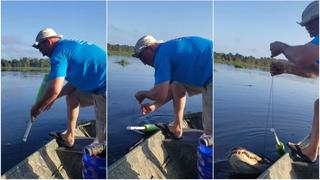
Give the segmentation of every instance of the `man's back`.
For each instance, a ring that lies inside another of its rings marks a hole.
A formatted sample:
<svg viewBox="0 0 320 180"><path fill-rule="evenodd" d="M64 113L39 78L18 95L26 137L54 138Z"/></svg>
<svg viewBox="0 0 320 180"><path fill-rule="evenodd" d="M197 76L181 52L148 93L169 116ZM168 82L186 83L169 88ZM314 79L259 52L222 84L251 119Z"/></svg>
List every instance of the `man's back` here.
<svg viewBox="0 0 320 180"><path fill-rule="evenodd" d="M52 56L51 57L51 71L50 78L52 79L58 77L64 77L74 86L79 89L83 91L90 92L106 87L106 52L102 49L95 45L84 41L68 40L61 39L56 45Z"/></svg>
<svg viewBox="0 0 320 180"><path fill-rule="evenodd" d="M155 84L159 84L165 81L179 81L179 82L200 87L204 87L212 77L212 50L212 41L203 38L197 37L184 37L172 40L171 40L161 44L158 47L154 58L155 78Z"/></svg>

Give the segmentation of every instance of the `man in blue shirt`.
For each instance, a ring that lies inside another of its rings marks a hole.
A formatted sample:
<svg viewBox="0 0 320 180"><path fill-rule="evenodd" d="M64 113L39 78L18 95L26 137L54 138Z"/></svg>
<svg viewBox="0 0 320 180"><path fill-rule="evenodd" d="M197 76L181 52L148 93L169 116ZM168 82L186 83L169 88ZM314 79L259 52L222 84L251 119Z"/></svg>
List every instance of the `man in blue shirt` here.
<svg viewBox="0 0 320 180"><path fill-rule="evenodd" d="M50 77L45 94L41 101L34 105L31 110L31 115L34 117L38 116L43 110L48 110L58 97L66 96L67 109L68 127L66 132L62 133L53 133L58 142L62 146L71 147L74 145L74 141L76 124L79 112L79 107L94 105L96 116L96 137L95 142L105 143L106 137L106 52L98 46L84 41L68 40L62 39L62 35L58 34L51 28L47 28L40 31L36 37L36 41L33 46L40 51L43 55L49 57L51 66ZM68 82L65 86L64 84L65 78Z"/></svg>
<svg viewBox="0 0 320 180"><path fill-rule="evenodd" d="M270 71L272 76L284 73L288 73L293 74L304 77L319 77L319 1L314 1L307 6L302 15L302 21L300 25L305 27L310 35L310 37L314 37L313 40L304 45L295 46L291 46L282 42L277 41L270 44L271 56L272 57L276 56L283 53L290 62L285 63L279 62L272 62ZM289 142L288 146L292 151L300 156L302 160L309 162L314 162L317 158L318 154L319 140L319 99L317 99L314 104L314 114L311 135L311 141L309 145L305 147L300 147L299 145Z"/></svg>
<svg viewBox="0 0 320 180"><path fill-rule="evenodd" d="M210 135L212 134L212 82L213 56L212 41L198 37L184 37L175 39L162 43L156 40L152 36L148 35L138 39L135 48L135 53L133 56L138 58L145 64L154 67L155 71L155 84L152 89L144 91L138 91L135 95L136 99L141 105L142 114L146 114L154 111L172 99L173 100L174 114L174 122L172 127L165 127L172 136L170 137L178 139L182 137L183 118L186 101L186 92L190 96L202 93L203 95L203 121L204 133ZM145 98L153 100L153 103L141 104Z"/></svg>

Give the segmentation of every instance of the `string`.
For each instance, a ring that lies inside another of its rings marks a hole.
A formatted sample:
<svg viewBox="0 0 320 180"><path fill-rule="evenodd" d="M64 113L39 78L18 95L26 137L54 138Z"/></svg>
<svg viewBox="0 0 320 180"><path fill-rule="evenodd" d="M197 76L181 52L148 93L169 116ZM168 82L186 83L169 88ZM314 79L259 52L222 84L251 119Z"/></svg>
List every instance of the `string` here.
<svg viewBox="0 0 320 180"><path fill-rule="evenodd" d="M137 119L135 114L137 106L137 105L135 98L131 104L131 124L133 125L137 123L136 121L135 123L136 119Z"/></svg>
<svg viewBox="0 0 320 180"><path fill-rule="evenodd" d="M267 116L266 124L265 128L264 141L263 154L266 155L266 139L268 131L269 120L271 117L271 124L272 128L274 127L273 124L274 124L273 111L273 85L274 79L273 81L273 76L272 76L270 88L269 93L268 105Z"/></svg>

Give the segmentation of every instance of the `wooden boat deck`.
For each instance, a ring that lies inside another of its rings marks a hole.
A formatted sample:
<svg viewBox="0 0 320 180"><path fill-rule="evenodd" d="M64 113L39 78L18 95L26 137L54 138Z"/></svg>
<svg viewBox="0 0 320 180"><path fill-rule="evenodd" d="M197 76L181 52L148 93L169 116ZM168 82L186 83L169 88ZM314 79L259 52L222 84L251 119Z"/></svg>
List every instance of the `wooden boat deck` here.
<svg viewBox="0 0 320 180"><path fill-rule="evenodd" d="M260 179L319 179L319 163L312 164L304 162L298 161L297 161L295 157L288 153L286 153L264 172L257 178ZM305 146L309 144L310 142L310 135L305 138L299 143L301 146Z"/></svg>
<svg viewBox="0 0 320 180"><path fill-rule="evenodd" d="M177 140L165 139L161 132L156 133L136 146L127 154L119 160L108 167L108 178L113 179L182 179L190 178L197 179L197 152L198 140L204 131L197 129L184 128L183 140ZM186 122L192 123L194 127L201 125L201 113L198 113L185 116Z"/></svg>
<svg viewBox="0 0 320 180"><path fill-rule="evenodd" d="M51 179L56 178L63 179L78 178L82 178L81 172L82 168L81 157L82 159L82 151L84 147L92 142L94 138L88 137L94 135L94 122L91 122L80 125L76 130L76 136L75 147L71 149L59 147L55 140L52 140L43 147L12 168L1 176L2 179Z"/></svg>

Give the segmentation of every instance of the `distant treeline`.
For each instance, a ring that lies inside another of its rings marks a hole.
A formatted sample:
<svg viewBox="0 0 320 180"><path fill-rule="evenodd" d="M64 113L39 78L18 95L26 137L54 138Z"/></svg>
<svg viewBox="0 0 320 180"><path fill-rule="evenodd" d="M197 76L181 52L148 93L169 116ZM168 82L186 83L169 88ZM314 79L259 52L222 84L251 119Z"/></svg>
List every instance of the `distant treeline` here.
<svg viewBox="0 0 320 180"><path fill-rule="evenodd" d="M134 52L134 48L133 46L125 45L121 45L117 44L113 45L114 44L108 44L107 47L107 52L109 56L116 56L114 55L121 56L132 56L132 55Z"/></svg>
<svg viewBox="0 0 320 180"><path fill-rule="evenodd" d="M214 63L227 64L235 66L237 68L256 68L264 70L268 70L270 66L272 59L264 57L260 58L256 58L252 56L244 56L238 53L234 54L230 53L227 54L223 53L218 53L214 52ZM1 68L4 71L50 71L50 63L49 59L43 59L23 57L24 58L8 60L6 59L1 59ZM115 55L122 56L131 56L134 51L134 47L127 45L121 45L115 44L117 45L108 44L107 53L111 56ZM283 61L285 60L280 60Z"/></svg>
<svg viewBox="0 0 320 180"><path fill-rule="evenodd" d="M264 70L268 70L270 66L271 62L271 61L273 59L264 57L260 58L256 58L252 56L244 56L240 54L236 53L236 54L229 53L227 54L214 52L214 63L227 64L235 66L237 68L256 68ZM124 56L130 56L132 55L134 51L134 47L132 46L115 44L117 45L109 44L108 45L108 55L113 56L113 55ZM282 61L284 60L279 60Z"/></svg>
<svg viewBox="0 0 320 180"><path fill-rule="evenodd" d="M22 57L24 58L8 60L6 59L1 59L1 70L4 71L46 71L50 70L50 60L48 59L42 59L34 58Z"/></svg>
<svg viewBox="0 0 320 180"><path fill-rule="evenodd" d="M256 58L252 56L244 56L240 54L236 53L237 54L227 53L229 54L221 53L216 53L215 51L214 56L214 63L227 64L235 66L237 68L256 68L264 70L268 70L270 66L272 60L275 60L273 59L264 57L258 58ZM283 60L276 60L279 61L285 61Z"/></svg>

